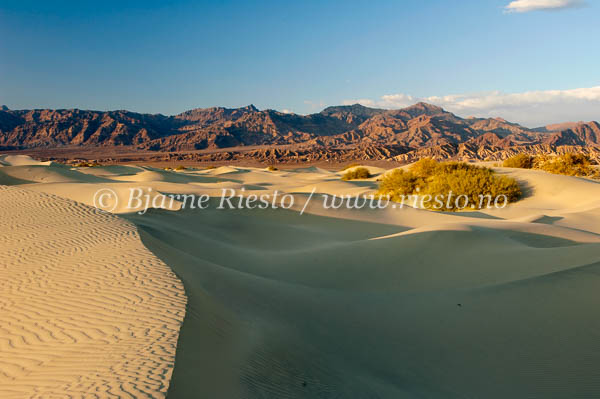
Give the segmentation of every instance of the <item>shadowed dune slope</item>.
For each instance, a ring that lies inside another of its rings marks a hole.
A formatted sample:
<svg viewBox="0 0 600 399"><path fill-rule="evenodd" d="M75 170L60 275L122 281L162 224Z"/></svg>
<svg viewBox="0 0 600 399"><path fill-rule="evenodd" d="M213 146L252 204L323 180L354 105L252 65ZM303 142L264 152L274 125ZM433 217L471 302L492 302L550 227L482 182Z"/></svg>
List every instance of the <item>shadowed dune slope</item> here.
<svg viewBox="0 0 600 399"><path fill-rule="evenodd" d="M596 288L600 281L600 244L512 230L475 227L459 231L441 230L411 233L402 227L275 210L255 211L219 211L215 210L167 212L152 209L147 215L127 215L139 228L143 243L174 269L183 281L189 296L189 311L182 330L169 399L204 397L285 398L340 398L591 397L600 394L600 377L595 366L600 360L600 322L594 317L597 300Z"/></svg>

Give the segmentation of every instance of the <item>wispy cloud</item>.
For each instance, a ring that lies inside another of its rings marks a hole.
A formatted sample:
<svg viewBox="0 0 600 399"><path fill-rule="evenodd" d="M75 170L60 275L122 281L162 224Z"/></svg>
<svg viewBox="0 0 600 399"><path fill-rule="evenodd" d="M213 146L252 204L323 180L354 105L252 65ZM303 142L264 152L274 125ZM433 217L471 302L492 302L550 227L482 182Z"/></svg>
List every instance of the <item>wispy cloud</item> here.
<svg viewBox="0 0 600 399"><path fill-rule="evenodd" d="M416 97L405 94L395 94L385 95L375 100L370 99L348 100L343 101L344 104L360 103L366 106L385 108L389 109L402 108L421 101L437 105L462 116L493 117L499 116L511 121L518 122L531 127L560 122L575 120L600 120L600 86L595 87L561 90L531 91L519 93L503 93L498 91L482 93L421 97Z"/></svg>
<svg viewBox="0 0 600 399"><path fill-rule="evenodd" d="M516 0L509 3L505 8L505 12L512 12L523 13L541 10L557 10L585 6L586 4L585 0Z"/></svg>

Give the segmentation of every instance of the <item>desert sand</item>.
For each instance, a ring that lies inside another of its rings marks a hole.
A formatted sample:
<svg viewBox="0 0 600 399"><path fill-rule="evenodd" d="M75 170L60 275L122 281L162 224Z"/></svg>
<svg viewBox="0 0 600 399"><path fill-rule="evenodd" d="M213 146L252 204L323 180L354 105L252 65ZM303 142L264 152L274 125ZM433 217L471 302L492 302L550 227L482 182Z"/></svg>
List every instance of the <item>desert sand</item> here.
<svg viewBox="0 0 600 399"><path fill-rule="evenodd" d="M282 171L243 167L171 171L139 166L69 167L51 163L41 164L26 157L0 157L0 197L2 217L0 368L2 397L45 397L40 391L82 397L129 397L113 392L137 390L130 397L159 397L168 388L168 398L584 398L600 396L600 320L596 317L600 279L600 183L537 171L500 168L496 171L517 178L525 190L525 198L503 209L453 213L434 212L412 208L373 210L323 209L320 194L357 195L372 193L384 169L370 168L375 177L362 181L340 181L341 173L312 167ZM165 193L210 194L214 206L223 188L245 189L246 195L278 192L293 193L298 202L293 209L181 209L181 203L139 214L124 206L129 188L134 187ZM95 191L109 187L120 198L112 215L92 208ZM302 216L298 211L314 188L316 195Z"/></svg>
<svg viewBox="0 0 600 399"><path fill-rule="evenodd" d="M182 284L168 267L142 245L135 227L125 220L74 201L18 187L0 186L0 218L2 227L0 237L0 398L159 398L165 396L171 376L179 331L185 312L186 300ZM29 168L30 163L15 168Z"/></svg>

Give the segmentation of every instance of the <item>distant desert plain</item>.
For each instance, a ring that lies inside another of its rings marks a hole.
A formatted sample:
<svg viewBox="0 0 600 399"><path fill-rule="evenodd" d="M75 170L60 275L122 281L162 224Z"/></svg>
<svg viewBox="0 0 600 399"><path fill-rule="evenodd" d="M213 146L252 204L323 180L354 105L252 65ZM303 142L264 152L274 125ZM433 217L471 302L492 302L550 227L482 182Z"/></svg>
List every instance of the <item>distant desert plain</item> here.
<svg viewBox="0 0 600 399"><path fill-rule="evenodd" d="M326 196L358 197L376 192L381 179L394 171L395 163L385 168L366 165L370 177L343 181L345 171L302 165L283 169L234 165L169 169L139 165L69 165L10 152L0 156L0 398L38 398L587 398L600 397L600 320L597 316L600 280L600 183L590 178L551 174L541 170L506 168L495 162L486 163L497 175L516 179L523 193L519 200L500 208L444 212L405 206L355 209L323 207ZM283 207L218 209L224 190L242 191L244 197L278 193L294 200L288 210ZM208 196L205 209L184 208L179 200L160 207L128 206L132 188L147 192L150 200L163 194ZM113 194L100 210L97 202L100 191Z"/></svg>

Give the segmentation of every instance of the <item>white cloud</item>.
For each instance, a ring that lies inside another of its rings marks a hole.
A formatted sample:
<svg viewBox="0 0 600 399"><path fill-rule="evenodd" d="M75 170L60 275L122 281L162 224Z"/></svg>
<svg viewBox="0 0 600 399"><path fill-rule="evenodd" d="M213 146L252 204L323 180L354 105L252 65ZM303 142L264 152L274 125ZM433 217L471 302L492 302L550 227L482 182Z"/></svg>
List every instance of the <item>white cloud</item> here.
<svg viewBox="0 0 600 399"><path fill-rule="evenodd" d="M390 109L395 108L401 108L409 106L421 100L412 96L404 94L392 94L382 96L380 100L362 99L351 99L342 101L342 104L345 105L359 104L370 107L377 107Z"/></svg>
<svg viewBox="0 0 600 399"><path fill-rule="evenodd" d="M508 12L513 12L522 13L541 10L557 10L583 6L587 3L583 0L516 0L509 3L504 9Z"/></svg>
<svg viewBox="0 0 600 399"><path fill-rule="evenodd" d="M552 123L583 120L600 120L600 86L595 87L561 90L531 91L519 93L503 93L498 91L482 93L446 95L419 98L404 94L397 94L385 95L377 100L364 99L360 100L344 100L344 104L360 103L367 106L391 109L402 108L421 101L441 106L447 110L462 116L493 117L500 117L532 127L540 126Z"/></svg>

